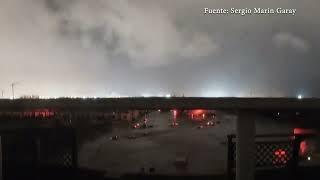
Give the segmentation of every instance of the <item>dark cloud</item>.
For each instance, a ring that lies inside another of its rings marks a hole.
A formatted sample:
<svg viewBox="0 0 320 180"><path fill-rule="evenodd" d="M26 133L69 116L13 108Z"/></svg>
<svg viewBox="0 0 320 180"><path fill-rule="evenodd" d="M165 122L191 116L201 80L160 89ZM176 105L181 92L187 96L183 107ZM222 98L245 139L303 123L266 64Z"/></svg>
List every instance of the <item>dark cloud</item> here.
<svg viewBox="0 0 320 180"><path fill-rule="evenodd" d="M292 48L297 51L302 52L306 52L308 51L310 47L309 43L305 40L290 33L282 32L281 32L274 35L273 40L275 44L278 48Z"/></svg>
<svg viewBox="0 0 320 180"><path fill-rule="evenodd" d="M320 15L315 8L319 2L308 0L303 2L286 0L261 2L248 0L239 2L216 0L204 0L194 1L188 0L152 1L148 0L134 1L122 0L118 1L106 0L32 0L28 1L16 0L0 0L0 21L2 29L0 36L1 59L0 74L0 88L9 92L9 83L16 81L21 81L16 94L38 94L44 96L105 96L118 94L136 96L145 94L154 95L173 94L195 96L292 96L300 92L312 96L319 96L316 80L320 78L317 68L319 54L315 49L319 47L318 34L319 26L316 19ZM209 16L202 13L204 7L215 8L237 8L268 7L297 8L296 16L283 15L250 16Z"/></svg>

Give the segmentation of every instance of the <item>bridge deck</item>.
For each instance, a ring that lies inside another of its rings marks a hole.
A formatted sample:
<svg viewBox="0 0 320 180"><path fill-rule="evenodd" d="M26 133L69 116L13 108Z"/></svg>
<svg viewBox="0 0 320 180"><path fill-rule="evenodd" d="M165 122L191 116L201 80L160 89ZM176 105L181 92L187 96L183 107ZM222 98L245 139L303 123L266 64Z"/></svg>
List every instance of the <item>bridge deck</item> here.
<svg viewBox="0 0 320 180"><path fill-rule="evenodd" d="M61 110L80 111L99 111L121 109L171 109L175 108L180 109L195 109L199 108L204 109L240 110L320 110L320 98L307 98L303 99L291 98L210 98L188 97L183 97L161 98L157 97L145 98L139 97L137 98L108 98L86 99L46 99L48 100L40 99L34 99L0 100L0 111L4 111L8 112L13 111L19 111L32 108L52 108Z"/></svg>

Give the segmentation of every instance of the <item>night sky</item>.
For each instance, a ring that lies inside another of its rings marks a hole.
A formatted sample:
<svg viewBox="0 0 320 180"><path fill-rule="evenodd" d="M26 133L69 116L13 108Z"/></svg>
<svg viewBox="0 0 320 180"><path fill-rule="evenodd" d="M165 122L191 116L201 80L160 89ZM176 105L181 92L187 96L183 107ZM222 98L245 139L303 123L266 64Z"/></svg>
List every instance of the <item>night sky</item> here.
<svg viewBox="0 0 320 180"><path fill-rule="evenodd" d="M318 0L267 0L263 1L249 0L240 1L224 0L109 0L0 0L0 89L5 91L5 97L11 97L10 83L18 82L15 88L16 96L35 94L44 97L75 96L96 96L100 97L121 96L163 96L167 94L176 95L213 97L228 96L238 97L251 96L294 96L301 94L306 97L320 97L320 53L319 49L320 15ZM296 15L204 15L203 8L297 8Z"/></svg>

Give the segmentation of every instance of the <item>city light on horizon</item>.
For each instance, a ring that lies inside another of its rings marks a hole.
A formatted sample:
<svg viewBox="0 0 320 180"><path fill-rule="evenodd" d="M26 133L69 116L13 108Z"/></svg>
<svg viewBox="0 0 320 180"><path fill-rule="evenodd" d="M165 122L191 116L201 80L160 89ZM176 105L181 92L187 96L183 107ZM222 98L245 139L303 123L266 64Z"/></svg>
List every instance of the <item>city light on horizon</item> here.
<svg viewBox="0 0 320 180"><path fill-rule="evenodd" d="M26 96L18 96L14 99L60 99L66 98L71 99L92 99L113 98L135 98L139 97L148 98L160 97L158 98L164 97L162 98L181 97L193 97L214 98L274 98L276 97L264 95L258 96L245 96L245 94L244 93L240 94L236 94L234 95L226 93L228 92L218 91L213 91L210 93L205 93L205 95L195 96L185 96L184 94L178 95L164 94L166 95L160 94L151 94L144 93L139 96L135 96L121 95L117 93L107 95L103 96L96 95L92 96L88 95L84 96L79 96L75 95L69 96L38 96L34 95ZM304 95L300 94L298 94L295 98L300 100L305 99ZM292 96L277 96L276 98L292 98ZM7 98L5 97L1 99L13 99L12 97ZM317 98L315 97L309 97L312 98Z"/></svg>

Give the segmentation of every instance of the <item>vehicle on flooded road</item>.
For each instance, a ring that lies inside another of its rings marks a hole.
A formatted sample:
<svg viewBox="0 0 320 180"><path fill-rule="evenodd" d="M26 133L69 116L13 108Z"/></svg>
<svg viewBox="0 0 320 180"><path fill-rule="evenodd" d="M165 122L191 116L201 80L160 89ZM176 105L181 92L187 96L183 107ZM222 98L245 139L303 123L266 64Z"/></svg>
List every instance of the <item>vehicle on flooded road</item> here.
<svg viewBox="0 0 320 180"><path fill-rule="evenodd" d="M110 137L110 140L115 141L119 140L119 136L114 136Z"/></svg>

